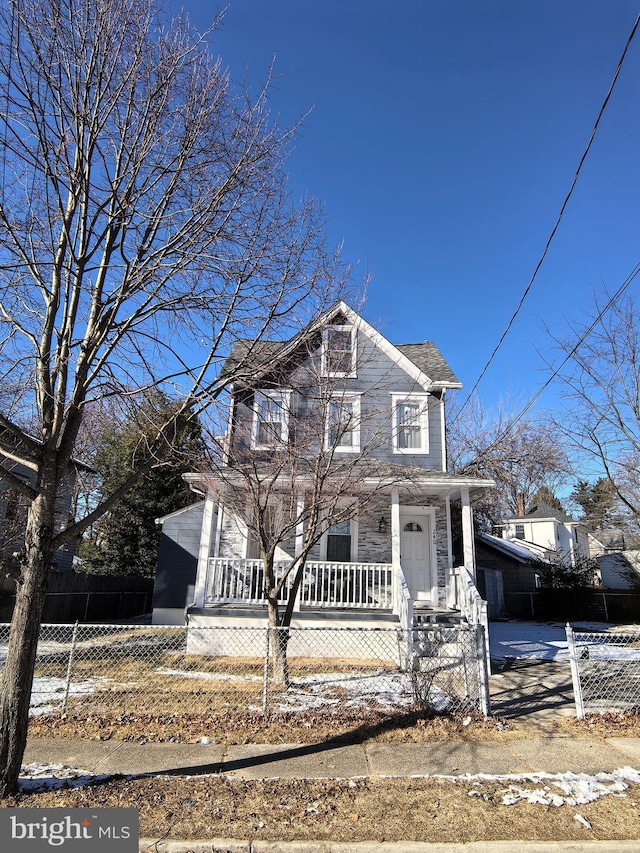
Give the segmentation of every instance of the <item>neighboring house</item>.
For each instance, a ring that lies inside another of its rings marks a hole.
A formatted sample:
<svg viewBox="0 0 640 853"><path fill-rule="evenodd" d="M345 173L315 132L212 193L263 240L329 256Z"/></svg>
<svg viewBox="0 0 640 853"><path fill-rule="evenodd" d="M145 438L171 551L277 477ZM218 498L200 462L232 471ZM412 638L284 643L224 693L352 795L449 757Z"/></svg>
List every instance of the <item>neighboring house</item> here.
<svg viewBox="0 0 640 853"><path fill-rule="evenodd" d="M570 517L563 512L543 503L539 503L528 510L524 516L509 518L500 526L502 538L509 541L517 541L530 550L534 556L557 557L565 561L571 566L590 557L589 531L586 526Z"/></svg>
<svg viewBox="0 0 640 853"><path fill-rule="evenodd" d="M533 611L531 604L531 597L540 588L540 573L546 560L545 549L516 539L508 540L485 533L478 533L476 537L476 553L478 588L481 594L488 601L488 611L491 618L530 616Z"/></svg>
<svg viewBox="0 0 640 853"><path fill-rule="evenodd" d="M173 512L155 521L162 528L158 552L158 561L153 594L153 619L156 624L184 624L186 609L194 604L198 556L202 529L204 501Z"/></svg>
<svg viewBox="0 0 640 853"><path fill-rule="evenodd" d="M328 517L323 533L306 562L302 584L296 598L292 626L412 626L415 612L421 620L455 618L478 621L485 610L476 590L472 500L494 485L491 481L448 474L445 441L445 394L462 387L433 343L394 345L341 301L316 321L287 342L239 342L230 356L228 365L251 353L245 380L231 384L225 470L184 475L193 490L204 498L197 548L195 539L196 507L161 520L164 532L176 543L161 553L153 618L156 624L168 617L176 621L186 601L190 626L264 625L265 613L262 585L262 564L248 528L246 513L230 497L235 462L240 452L267 474L288 447L298 446L311 410L317 413L318 393L311 381L303 392L297 378L317 370L316 388L331 384L331 393L324 402L324 442L333 449L332 476L339 477L341 462L355 472L352 495L361 508L334 524ZM283 565L296 554L305 530L279 544L278 559ZM304 506L309 475L301 474L293 496L291 486L287 498ZM193 602L189 602L194 558L198 554ZM172 599L170 574L180 579ZM180 554L184 535L189 541ZM240 477L233 488L243 489Z"/></svg>
<svg viewBox="0 0 640 853"><path fill-rule="evenodd" d="M589 537L591 556L597 559L601 577L602 588L609 590L640 590L640 538L632 533L628 533L622 530L612 529L611 530L591 531Z"/></svg>
<svg viewBox="0 0 640 853"><path fill-rule="evenodd" d="M0 479L0 561L9 569L18 567L18 561L13 555L23 547L26 506L24 498L9 487L6 481ZM72 511L75 482L75 471L64 480L56 501L56 531L61 530L67 525ZM51 568L60 571L72 571L75 546L74 541L70 541L55 552ZM34 472L22 464L7 460L5 464L13 474L27 483L33 482ZM80 463L75 463L76 466L91 470Z"/></svg>

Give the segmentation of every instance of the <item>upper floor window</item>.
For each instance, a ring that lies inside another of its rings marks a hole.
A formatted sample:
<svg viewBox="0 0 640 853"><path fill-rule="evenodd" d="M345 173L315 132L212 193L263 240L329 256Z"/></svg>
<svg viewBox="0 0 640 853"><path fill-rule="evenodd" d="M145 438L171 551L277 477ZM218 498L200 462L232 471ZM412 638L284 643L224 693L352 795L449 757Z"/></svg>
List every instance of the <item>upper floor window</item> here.
<svg viewBox="0 0 640 853"><path fill-rule="evenodd" d="M327 417L326 438L325 442L327 450L333 449L337 452L360 452L360 397L355 395L346 395L329 401Z"/></svg>
<svg viewBox="0 0 640 853"><path fill-rule="evenodd" d="M252 445L254 449L273 449L288 443L289 413L290 392L277 390L278 391L257 391L254 398L254 411L252 435Z"/></svg>
<svg viewBox="0 0 640 853"><path fill-rule="evenodd" d="M322 375L336 377L356 377L356 340L355 329L351 326L341 325L329 327L323 331L322 340Z"/></svg>
<svg viewBox="0 0 640 853"><path fill-rule="evenodd" d="M525 538L525 529L523 524L516 524L515 527L515 537L518 539L524 540Z"/></svg>
<svg viewBox="0 0 640 853"><path fill-rule="evenodd" d="M408 396L392 395L393 405L393 434L394 452L398 453L419 454L429 453L427 395L412 395Z"/></svg>

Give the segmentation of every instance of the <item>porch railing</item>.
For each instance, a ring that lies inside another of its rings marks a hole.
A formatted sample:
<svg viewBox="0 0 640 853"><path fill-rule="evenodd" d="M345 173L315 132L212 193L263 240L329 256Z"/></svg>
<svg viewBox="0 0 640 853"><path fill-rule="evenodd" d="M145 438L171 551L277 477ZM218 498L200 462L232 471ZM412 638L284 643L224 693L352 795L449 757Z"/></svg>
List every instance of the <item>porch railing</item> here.
<svg viewBox="0 0 640 853"><path fill-rule="evenodd" d="M481 625L484 629L485 653L488 669L490 669L489 634L488 607L487 602L483 600L476 586L473 574L467 567L461 565L456 571L456 590L457 604L463 617L465 617L468 623L476 626Z"/></svg>
<svg viewBox="0 0 640 853"><path fill-rule="evenodd" d="M393 604L393 573L391 564L367 563L347 563L324 561L309 561L305 564L298 602L300 606L315 608L341 607L357 609L391 609ZM261 560L226 558L209 558L205 605L228 603L252 605L264 604L264 568ZM287 601L293 579L294 572L285 581L280 601ZM276 578L281 577L289 562L278 562L275 566Z"/></svg>

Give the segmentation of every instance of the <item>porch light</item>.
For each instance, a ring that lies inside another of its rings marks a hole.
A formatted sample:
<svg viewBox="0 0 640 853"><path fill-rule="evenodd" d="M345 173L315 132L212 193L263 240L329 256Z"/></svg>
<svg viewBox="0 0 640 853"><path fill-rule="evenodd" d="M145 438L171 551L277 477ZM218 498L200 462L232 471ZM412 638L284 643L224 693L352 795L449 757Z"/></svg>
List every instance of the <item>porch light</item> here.
<svg viewBox="0 0 640 853"><path fill-rule="evenodd" d="M383 515L380 519L378 528L380 533L385 534L387 533L387 521Z"/></svg>

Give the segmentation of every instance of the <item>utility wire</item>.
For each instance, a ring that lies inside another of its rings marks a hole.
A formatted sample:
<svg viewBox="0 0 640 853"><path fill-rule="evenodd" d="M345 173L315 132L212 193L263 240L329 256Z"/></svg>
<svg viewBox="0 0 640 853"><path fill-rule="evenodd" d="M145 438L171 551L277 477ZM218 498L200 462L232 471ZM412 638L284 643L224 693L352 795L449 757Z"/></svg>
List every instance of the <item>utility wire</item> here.
<svg viewBox="0 0 640 853"><path fill-rule="evenodd" d="M629 48L640 24L640 15L638 15L621 55L608 91L600 109L589 140L581 158L569 189L567 193L556 221L529 282L522 295L518 304L498 342L468 395L458 412L452 423L456 421L470 400L502 345L518 315L543 263L563 217L565 210L572 195L584 163L589 153L601 120L612 94Z"/></svg>
<svg viewBox="0 0 640 853"><path fill-rule="evenodd" d="M496 437L489 447L483 449L483 453L490 453L504 440L517 424L535 404L545 390L558 375L563 368L588 338L596 326L634 280L640 273L640 263L638 263L606 304L598 313L591 323L582 333L559 365L553 369L552 373L534 395L529 399L520 412L515 415L508 423L504 430Z"/></svg>

